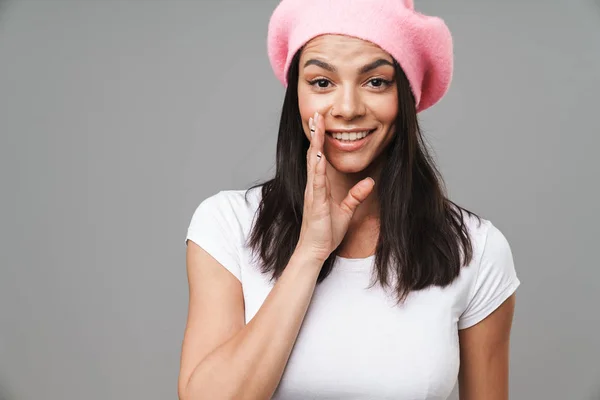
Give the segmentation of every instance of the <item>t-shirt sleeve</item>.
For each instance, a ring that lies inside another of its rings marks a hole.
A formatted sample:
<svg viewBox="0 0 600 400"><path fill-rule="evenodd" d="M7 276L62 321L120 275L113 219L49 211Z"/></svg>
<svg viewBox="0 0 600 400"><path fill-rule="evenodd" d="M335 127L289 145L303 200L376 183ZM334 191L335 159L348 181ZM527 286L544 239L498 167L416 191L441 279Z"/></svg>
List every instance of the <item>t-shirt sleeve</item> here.
<svg viewBox="0 0 600 400"><path fill-rule="evenodd" d="M241 272L239 251L240 235L239 225L232 206L228 200L226 192L222 191L202 201L193 214L192 218L187 231L186 244L188 239L200 246L228 270L241 282Z"/></svg>
<svg viewBox="0 0 600 400"><path fill-rule="evenodd" d="M501 305L511 295L515 292L520 283L516 273L511 248L506 238L499 229L490 223L484 247L474 284L471 289L467 306L458 321L458 329L464 329L472 326L483 320Z"/></svg>

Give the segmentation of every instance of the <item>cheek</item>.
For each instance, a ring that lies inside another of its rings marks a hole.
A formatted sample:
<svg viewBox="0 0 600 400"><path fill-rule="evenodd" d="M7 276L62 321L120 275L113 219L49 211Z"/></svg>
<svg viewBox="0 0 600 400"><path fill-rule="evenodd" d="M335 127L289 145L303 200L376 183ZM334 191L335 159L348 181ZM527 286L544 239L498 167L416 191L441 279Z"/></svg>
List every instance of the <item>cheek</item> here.
<svg viewBox="0 0 600 400"><path fill-rule="evenodd" d="M393 124L397 116L398 110L398 106L397 99L394 95L389 97L383 98L378 101L376 105L372 108L376 115L376 119L384 125L389 125Z"/></svg>
<svg viewBox="0 0 600 400"><path fill-rule="evenodd" d="M315 101L315 96L307 90L305 86L299 83L298 90L298 101L299 109L301 117L303 124L308 124L309 118L313 116L315 112L319 109L319 105Z"/></svg>
<svg viewBox="0 0 600 400"><path fill-rule="evenodd" d="M332 101L331 96L328 96L321 93L315 93L309 85L299 81L298 90L298 101L299 109L303 122L307 122L309 118L313 116L316 111L321 112L329 107Z"/></svg>

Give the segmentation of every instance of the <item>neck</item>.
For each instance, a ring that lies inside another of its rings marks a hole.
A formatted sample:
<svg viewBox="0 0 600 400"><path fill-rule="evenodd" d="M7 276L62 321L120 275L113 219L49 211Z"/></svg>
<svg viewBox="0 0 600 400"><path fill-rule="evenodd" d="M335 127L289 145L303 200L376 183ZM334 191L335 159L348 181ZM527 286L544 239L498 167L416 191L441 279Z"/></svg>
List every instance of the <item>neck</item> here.
<svg viewBox="0 0 600 400"><path fill-rule="evenodd" d="M339 172L328 163L327 168L327 175L330 184L333 200L339 204L347 196L350 189L359 182L369 176L375 180L375 186L370 194L364 202L360 204L355 213L350 224L350 229L360 226L370 221L379 220L379 201L377 197L377 186L381 168L381 162L374 162L364 170L354 173L347 173Z"/></svg>
<svg viewBox="0 0 600 400"><path fill-rule="evenodd" d="M354 214L343 240L338 249L338 255L349 258L365 258L375 253L379 233L380 221L380 212L379 201L377 195L377 183L381 168L373 162L370 167L357 173L342 173L336 170L329 164L327 166L327 174L330 184L333 201L339 204L347 195L349 191L355 184L368 177L372 177L375 181L376 185L364 202L359 205Z"/></svg>

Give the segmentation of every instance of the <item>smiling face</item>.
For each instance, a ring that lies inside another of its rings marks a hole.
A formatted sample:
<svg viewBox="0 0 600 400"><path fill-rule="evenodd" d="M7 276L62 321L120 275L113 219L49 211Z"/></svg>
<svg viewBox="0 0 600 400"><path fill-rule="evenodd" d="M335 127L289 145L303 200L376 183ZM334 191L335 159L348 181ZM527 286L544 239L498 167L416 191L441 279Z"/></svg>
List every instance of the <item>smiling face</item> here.
<svg viewBox="0 0 600 400"><path fill-rule="evenodd" d="M392 139L394 134L394 124L398 111L398 99L393 58L378 46L360 39L339 35L322 35L313 39L306 44L300 57L299 69L298 94L299 107L305 134L310 141L309 118L318 110L325 122L326 132L324 152L329 162L337 171L345 173L355 173L365 170L383 151Z"/></svg>

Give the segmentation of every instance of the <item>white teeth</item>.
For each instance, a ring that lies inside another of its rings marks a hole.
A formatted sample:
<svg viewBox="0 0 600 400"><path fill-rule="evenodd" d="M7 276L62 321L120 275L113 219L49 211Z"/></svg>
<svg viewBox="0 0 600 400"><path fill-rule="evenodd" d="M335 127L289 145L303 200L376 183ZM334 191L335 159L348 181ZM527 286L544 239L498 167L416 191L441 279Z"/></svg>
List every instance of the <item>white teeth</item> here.
<svg viewBox="0 0 600 400"><path fill-rule="evenodd" d="M350 140L348 141L358 140L363 138L368 135L370 131L366 131L362 132L342 133L332 133L332 135L335 139L342 140Z"/></svg>

